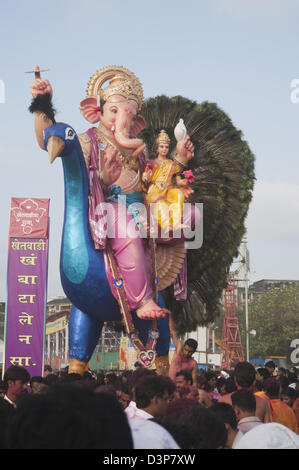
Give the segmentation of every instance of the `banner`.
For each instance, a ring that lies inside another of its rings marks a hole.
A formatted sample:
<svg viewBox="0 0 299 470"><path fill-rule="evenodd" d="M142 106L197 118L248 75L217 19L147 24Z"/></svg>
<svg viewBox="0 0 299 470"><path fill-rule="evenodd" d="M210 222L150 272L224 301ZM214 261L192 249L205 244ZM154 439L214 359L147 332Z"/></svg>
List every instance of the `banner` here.
<svg viewBox="0 0 299 470"><path fill-rule="evenodd" d="M26 368L31 376L38 376L43 374L44 341L45 325L46 297L48 255L48 227L49 199L12 198L11 203L8 255L7 288L7 300L5 330L5 340L4 371L12 365L18 365Z"/></svg>

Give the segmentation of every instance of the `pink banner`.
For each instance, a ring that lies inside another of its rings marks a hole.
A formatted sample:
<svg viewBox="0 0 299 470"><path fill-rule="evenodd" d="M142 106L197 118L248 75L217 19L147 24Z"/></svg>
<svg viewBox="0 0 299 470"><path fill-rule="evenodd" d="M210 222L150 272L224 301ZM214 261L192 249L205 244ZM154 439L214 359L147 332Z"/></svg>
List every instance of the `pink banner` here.
<svg viewBox="0 0 299 470"><path fill-rule="evenodd" d="M49 203L49 199L31 198L11 198L10 222L9 237L43 238L48 238L48 225Z"/></svg>
<svg viewBox="0 0 299 470"><path fill-rule="evenodd" d="M7 289L7 300L5 334L5 348L4 371L13 364L25 367L31 376L42 375L43 371L44 342L46 299L48 252L48 238L20 238L14 234L19 232L14 230L13 225L15 221L11 214L10 237L9 236L8 258ZM48 210L43 216L47 223L44 227L44 233L48 234ZM15 201L12 200L12 208ZM46 204L50 200L44 200ZM29 200L35 202L34 198Z"/></svg>

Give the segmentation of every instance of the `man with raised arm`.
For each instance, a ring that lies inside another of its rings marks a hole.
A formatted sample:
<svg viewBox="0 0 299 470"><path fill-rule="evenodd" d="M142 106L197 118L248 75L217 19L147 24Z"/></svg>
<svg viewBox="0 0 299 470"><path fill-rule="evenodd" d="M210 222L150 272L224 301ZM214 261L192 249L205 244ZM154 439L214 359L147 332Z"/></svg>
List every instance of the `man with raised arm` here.
<svg viewBox="0 0 299 470"><path fill-rule="evenodd" d="M192 357L196 350L198 345L197 341L191 338L187 339L184 344L180 340L175 327L173 319L171 313L169 316L169 324L170 332L175 348L175 352L170 365L169 372L169 376L175 383L176 374L181 371L186 370L190 371L192 375L193 384L197 385L196 384L196 380L198 368L197 362Z"/></svg>

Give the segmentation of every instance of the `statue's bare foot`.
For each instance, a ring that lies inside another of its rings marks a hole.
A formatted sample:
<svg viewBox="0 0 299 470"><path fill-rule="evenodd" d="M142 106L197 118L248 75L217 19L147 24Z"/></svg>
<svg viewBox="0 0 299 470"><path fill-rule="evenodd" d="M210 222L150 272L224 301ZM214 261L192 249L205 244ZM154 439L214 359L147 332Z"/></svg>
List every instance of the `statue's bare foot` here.
<svg viewBox="0 0 299 470"><path fill-rule="evenodd" d="M137 312L136 313L139 318L147 320L152 319L156 319L163 318L167 316L167 314L170 314L170 311L164 308L159 307L152 299L151 299L135 311Z"/></svg>

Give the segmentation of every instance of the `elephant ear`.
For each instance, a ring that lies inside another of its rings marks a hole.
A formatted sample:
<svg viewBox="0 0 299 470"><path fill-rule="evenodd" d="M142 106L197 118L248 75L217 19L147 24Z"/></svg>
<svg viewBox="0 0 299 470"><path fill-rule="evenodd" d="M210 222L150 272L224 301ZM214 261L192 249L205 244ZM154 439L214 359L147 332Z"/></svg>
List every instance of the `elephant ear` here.
<svg viewBox="0 0 299 470"><path fill-rule="evenodd" d="M170 151L175 150L176 144L174 129L182 117L195 148L195 154L188 164L193 173L195 181L190 185L194 191L188 202L203 203L203 242L200 249L187 249L187 300L175 300L173 284L162 291L167 308L172 312L177 331L181 334L196 330L197 326L212 323L220 312L220 301L223 290L227 284L227 274L236 255L245 231L245 221L252 196L254 181L254 157L246 141L242 139L242 134L233 124L229 116L214 103L203 102L199 104L181 96L170 98L166 96L157 96L144 102L141 112L147 122L147 128L140 134L147 147L150 156L155 157L155 140L161 129L165 130L171 138Z"/></svg>
<svg viewBox="0 0 299 470"><path fill-rule="evenodd" d="M84 118L89 122L93 124L94 124L100 121L100 109L97 105L97 99L93 97L89 97L87 98L86 98L80 102L80 110Z"/></svg>
<svg viewBox="0 0 299 470"><path fill-rule="evenodd" d="M131 138L136 136L137 135L143 130L146 128L146 122L143 116L139 114L137 115L136 115L132 123L130 131L130 136Z"/></svg>

